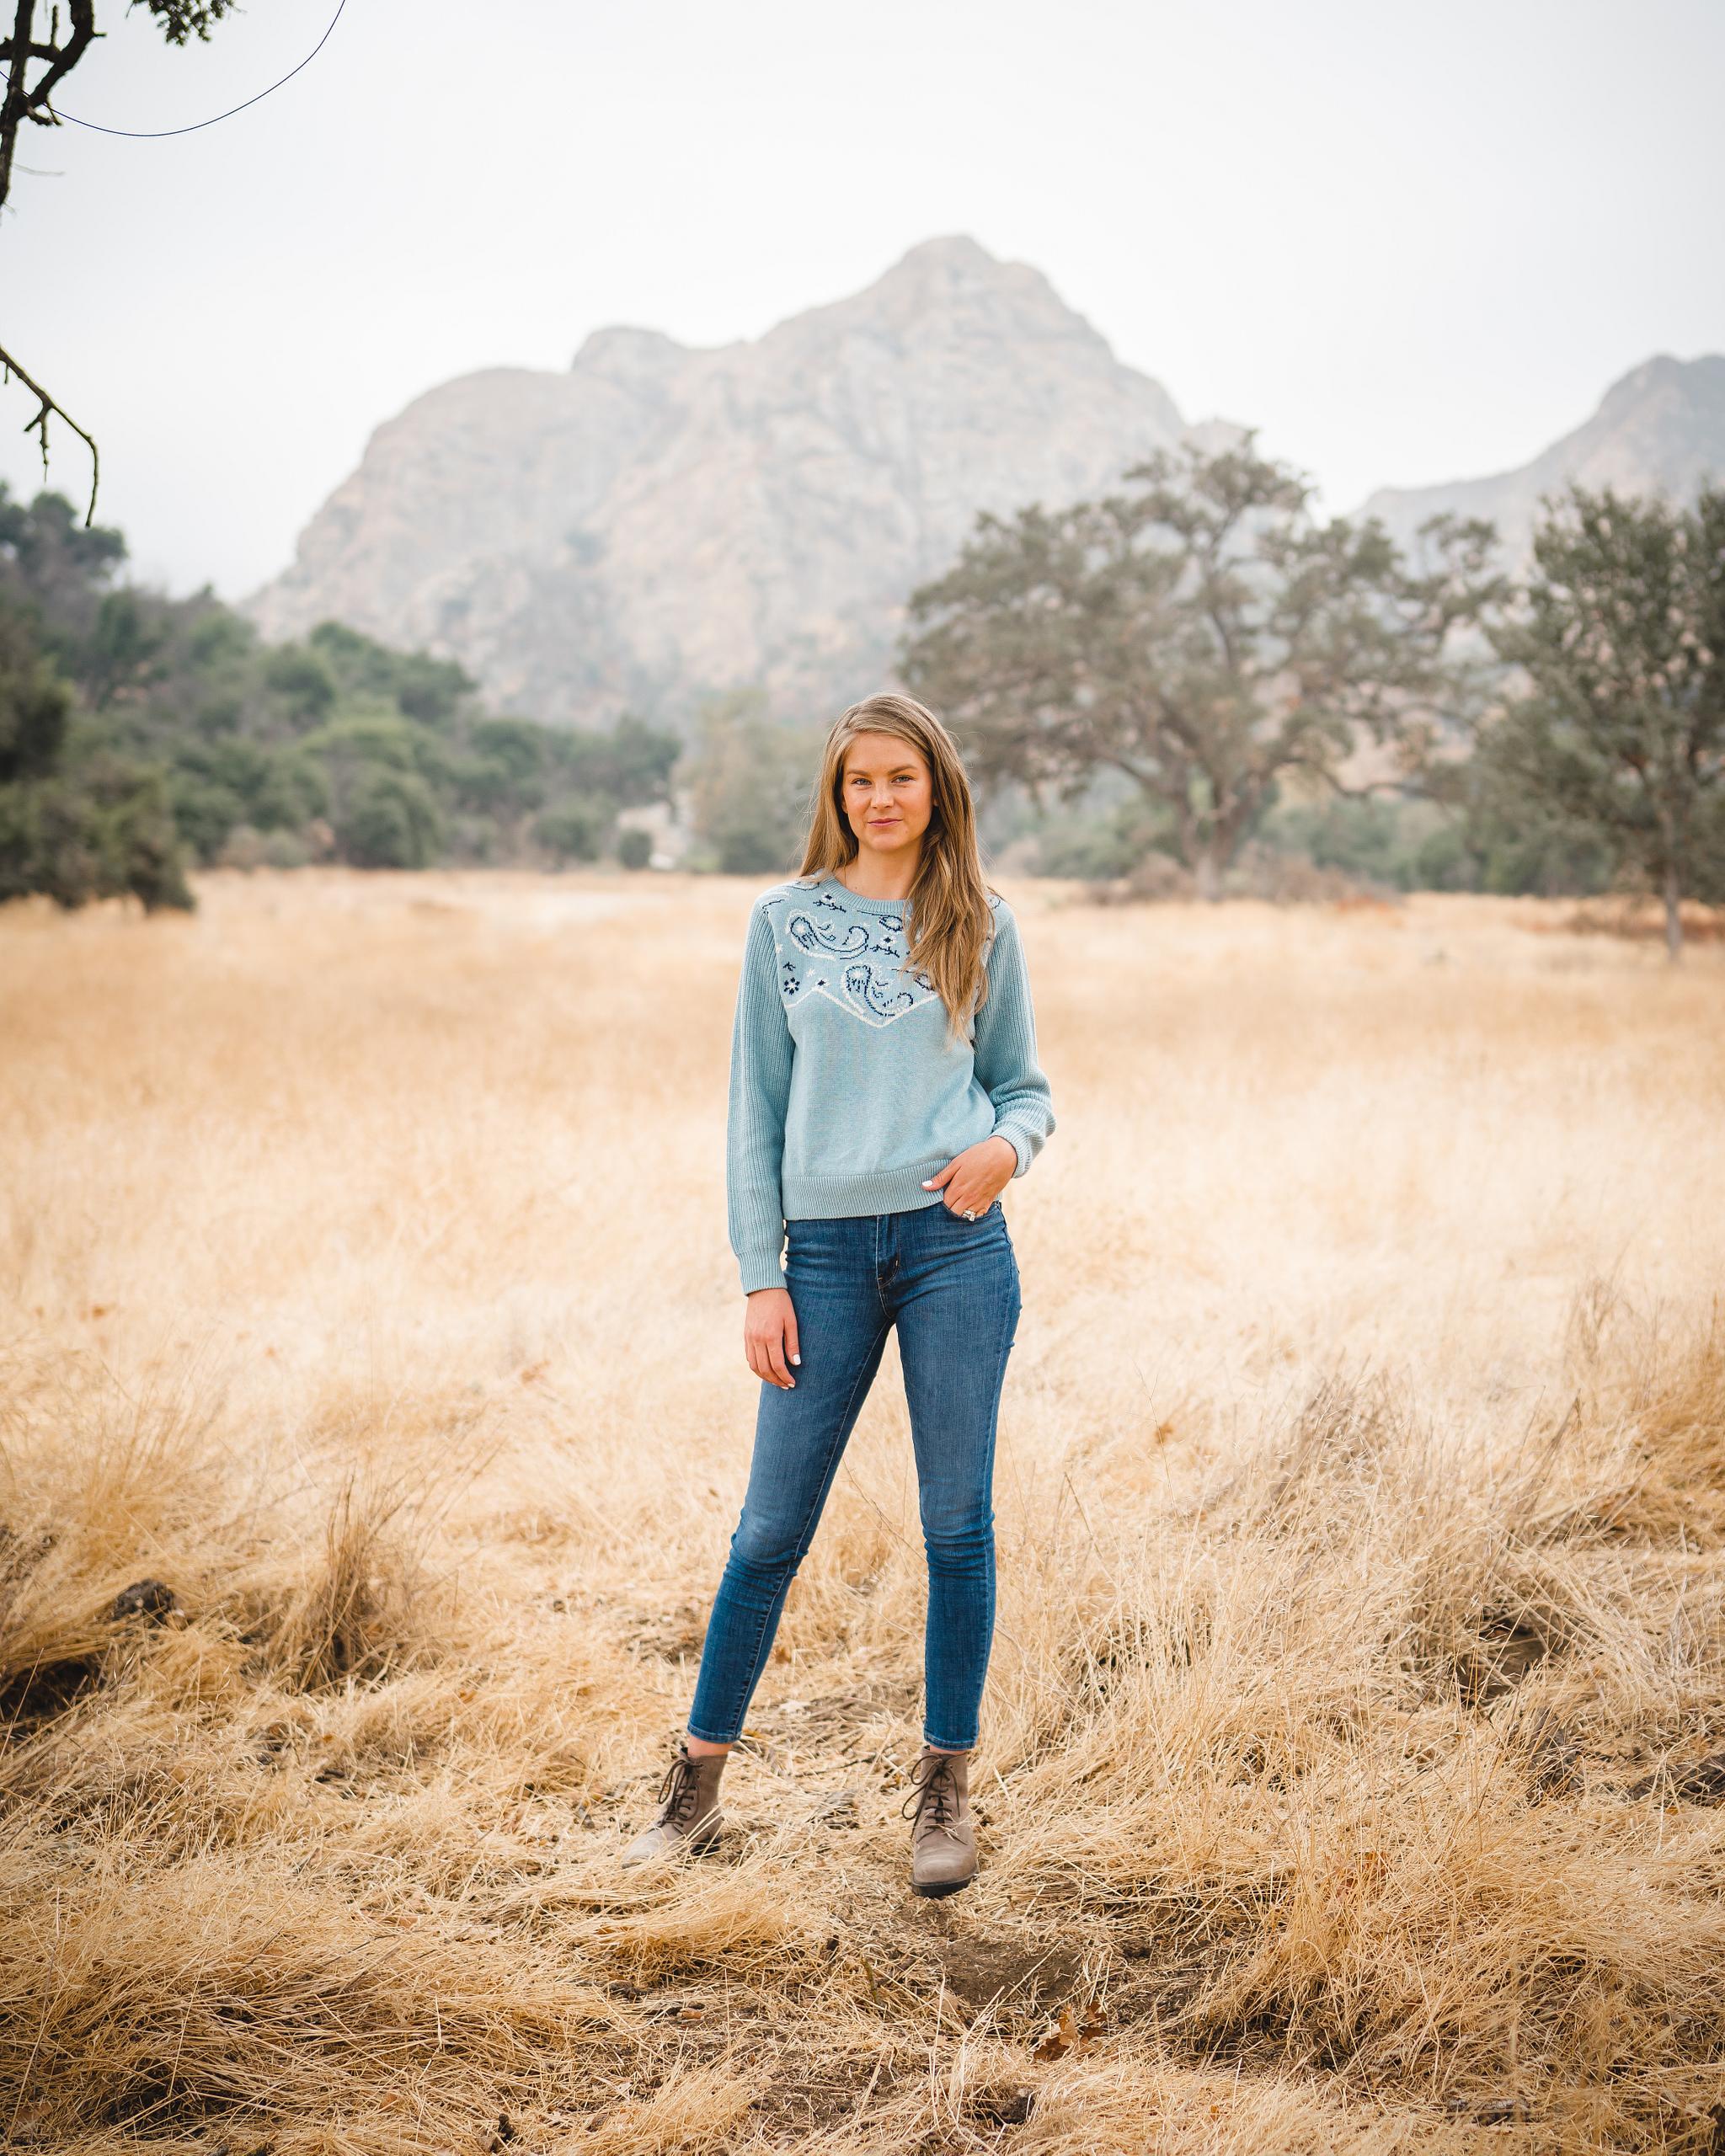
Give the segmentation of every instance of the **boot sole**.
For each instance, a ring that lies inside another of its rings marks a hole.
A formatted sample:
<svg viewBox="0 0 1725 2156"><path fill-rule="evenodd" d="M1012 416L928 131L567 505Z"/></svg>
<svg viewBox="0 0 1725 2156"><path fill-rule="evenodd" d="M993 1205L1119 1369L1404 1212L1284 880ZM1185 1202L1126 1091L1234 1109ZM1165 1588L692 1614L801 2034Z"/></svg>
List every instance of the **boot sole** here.
<svg viewBox="0 0 1725 2156"><path fill-rule="evenodd" d="M912 1882L913 1892L921 1897L932 1898L942 1898L964 1890L972 1883L972 1876L953 1881L929 1882Z"/></svg>

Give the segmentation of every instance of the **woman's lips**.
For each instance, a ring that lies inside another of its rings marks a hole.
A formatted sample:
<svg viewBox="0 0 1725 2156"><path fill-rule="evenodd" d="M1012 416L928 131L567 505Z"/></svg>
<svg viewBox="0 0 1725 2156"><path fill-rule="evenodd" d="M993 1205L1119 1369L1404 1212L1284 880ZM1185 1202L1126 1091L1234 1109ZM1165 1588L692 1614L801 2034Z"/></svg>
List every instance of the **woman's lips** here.
<svg viewBox="0 0 1725 2156"><path fill-rule="evenodd" d="M895 826L898 819L870 819L870 827L877 829L890 828Z"/></svg>

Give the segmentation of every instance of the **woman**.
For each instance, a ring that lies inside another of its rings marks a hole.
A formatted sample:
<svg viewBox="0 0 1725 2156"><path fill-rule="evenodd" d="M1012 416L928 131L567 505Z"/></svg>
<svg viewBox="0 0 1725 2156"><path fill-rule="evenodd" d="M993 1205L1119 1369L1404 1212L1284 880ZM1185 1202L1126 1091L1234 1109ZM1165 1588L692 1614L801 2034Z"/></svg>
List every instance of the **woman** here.
<svg viewBox="0 0 1725 2156"><path fill-rule="evenodd" d="M924 1748L913 1774L911 1882L917 1893L941 1897L966 1886L978 1866L967 1782L995 1617L992 1463L1001 1388L1021 1305L1017 1268L998 1194L1028 1167L1055 1126L1048 1081L1038 1065L1030 993L1014 915L983 878L969 785L955 743L936 716L910 697L883 693L850 707L829 734L801 873L757 898L750 918L734 1027L727 1136L729 1228L745 1298L745 1353L763 1382L747 1491L707 1631L687 1733L665 1779L659 1817L625 1851L628 1864L704 1845L719 1831L718 1780L770 1652L789 1584L811 1540L847 1438L895 1325L913 1434L927 1566Z"/></svg>

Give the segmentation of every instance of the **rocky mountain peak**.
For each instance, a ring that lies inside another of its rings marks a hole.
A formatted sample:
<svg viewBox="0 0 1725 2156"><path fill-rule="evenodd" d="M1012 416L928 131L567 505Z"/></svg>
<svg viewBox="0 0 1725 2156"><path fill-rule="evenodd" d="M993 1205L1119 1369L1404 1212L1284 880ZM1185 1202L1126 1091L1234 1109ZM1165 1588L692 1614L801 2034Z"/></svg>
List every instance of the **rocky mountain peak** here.
<svg viewBox="0 0 1725 2156"><path fill-rule="evenodd" d="M641 327L618 325L593 330L584 341L571 363L571 371L616 377L672 371L689 355L689 350L661 331Z"/></svg>
<svg viewBox="0 0 1725 2156"><path fill-rule="evenodd" d="M1490 519L1498 527L1506 565L1519 574L1529 563L1534 527L1542 515L1541 497L1559 494L1573 482L1627 494L1659 494L1677 500L1690 499L1700 485L1725 477L1725 355L1704 355L1686 362L1662 353L1643 361L1609 386L1592 417L1520 467L1482 478L1423 488L1381 489L1370 497L1357 514L1379 515L1402 544L1410 545L1419 522L1439 510Z"/></svg>
<svg viewBox="0 0 1725 2156"><path fill-rule="evenodd" d="M565 374L495 367L434 389L375 432L361 461L302 534L294 565L247 604L266 635L291 637L333 617L390 642L459 659L497 707L569 724L602 723L626 707L680 723L702 691L759 683L777 711L805 716L865 694L887 675L909 590L949 564L980 511L1093 494L1183 429L1180 414L1160 385L1117 360L1104 340L1029 264L1001 261L960 233L921 242L860 292L787 318L759 339L697 350L653 328L616 324L588 335Z"/></svg>

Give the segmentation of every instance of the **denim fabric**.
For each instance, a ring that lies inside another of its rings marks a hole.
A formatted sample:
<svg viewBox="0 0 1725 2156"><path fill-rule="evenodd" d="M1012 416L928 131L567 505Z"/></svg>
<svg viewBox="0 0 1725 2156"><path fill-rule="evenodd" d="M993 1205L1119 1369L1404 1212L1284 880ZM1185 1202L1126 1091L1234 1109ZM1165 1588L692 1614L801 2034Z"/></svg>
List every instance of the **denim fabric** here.
<svg viewBox="0 0 1725 2156"><path fill-rule="evenodd" d="M797 1315L801 1362L790 1390L762 1382L748 1487L707 1631L689 1728L695 1737L719 1743L736 1739L771 1648L790 1582L809 1546L847 1439L879 1367L889 1329L896 1325L916 1458L929 1585L925 1644L925 1742L948 1750L973 1748L995 1620L995 1557L991 1485L999 1400L1021 1305L1017 1264L999 1200L971 1223L940 1200L905 1212L788 1220L784 1282Z"/></svg>

